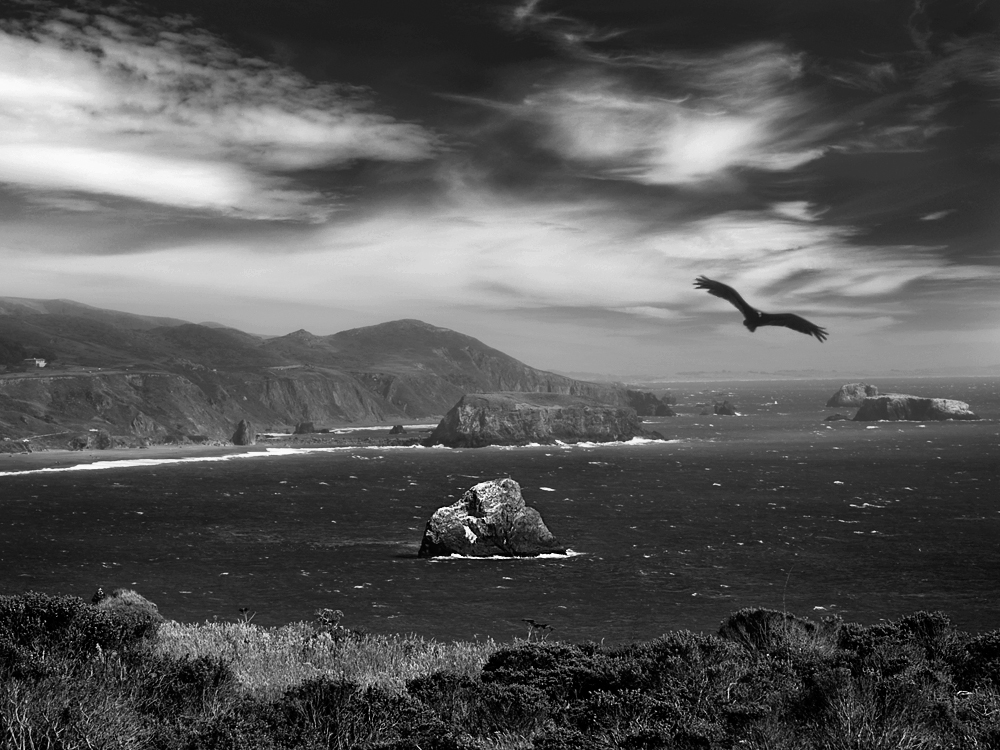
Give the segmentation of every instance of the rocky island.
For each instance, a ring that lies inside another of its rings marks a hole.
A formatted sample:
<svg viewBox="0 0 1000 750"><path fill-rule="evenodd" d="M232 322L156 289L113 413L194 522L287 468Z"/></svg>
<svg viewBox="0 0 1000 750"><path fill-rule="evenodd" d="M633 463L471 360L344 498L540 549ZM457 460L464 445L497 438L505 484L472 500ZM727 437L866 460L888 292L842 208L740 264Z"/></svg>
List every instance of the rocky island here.
<svg viewBox="0 0 1000 750"><path fill-rule="evenodd" d="M437 509L427 523L419 551L419 557L446 556L456 554L477 557L507 556L514 557L529 557L547 553L565 554L566 550L549 531L537 510L525 505L519 484L512 479L505 478L480 483L467 490L457 503Z"/></svg>
<svg viewBox="0 0 1000 750"><path fill-rule="evenodd" d="M885 394L880 396L865 398L853 421L905 420L918 421L965 420L975 420L980 418L970 408L969 404L957 400L941 398L926 398L903 394Z"/></svg>
<svg viewBox="0 0 1000 750"><path fill-rule="evenodd" d="M842 386L827 402L826 407L849 406L861 406L865 398L874 397L878 397L878 387L864 383L850 383Z"/></svg>
<svg viewBox="0 0 1000 750"><path fill-rule="evenodd" d="M445 416L426 442L427 445L444 445L450 447L482 447L490 445L523 445L531 443L575 442L586 441L600 442L623 441L646 435L635 409L627 406L611 405L589 397L554 393L506 393L478 393L465 395Z"/></svg>

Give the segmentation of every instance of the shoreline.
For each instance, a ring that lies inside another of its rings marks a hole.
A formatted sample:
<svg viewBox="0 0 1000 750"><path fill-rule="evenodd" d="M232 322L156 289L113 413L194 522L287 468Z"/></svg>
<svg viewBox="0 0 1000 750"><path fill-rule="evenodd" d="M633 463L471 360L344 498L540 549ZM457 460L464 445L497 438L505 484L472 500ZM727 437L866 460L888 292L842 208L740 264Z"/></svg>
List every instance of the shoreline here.
<svg viewBox="0 0 1000 750"><path fill-rule="evenodd" d="M288 435L282 438L260 440L256 444L243 446L230 444L159 444L146 447L119 447L104 449L71 450L64 448L36 449L29 453L0 453L0 474L8 472L35 471L46 469L65 469L97 463L142 460L160 461L193 458L209 458L256 453L267 454L270 449L294 449L351 448L404 446L416 444L430 432L430 428L410 431L401 435L388 436L389 425L384 435L317 433L303 435Z"/></svg>

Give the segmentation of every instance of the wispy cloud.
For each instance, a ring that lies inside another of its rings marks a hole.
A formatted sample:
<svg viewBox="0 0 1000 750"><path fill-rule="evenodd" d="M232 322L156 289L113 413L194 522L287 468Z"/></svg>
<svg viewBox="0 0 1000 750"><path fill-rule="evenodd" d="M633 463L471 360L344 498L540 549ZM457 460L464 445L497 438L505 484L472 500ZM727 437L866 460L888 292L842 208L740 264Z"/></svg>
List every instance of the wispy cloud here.
<svg viewBox="0 0 1000 750"><path fill-rule="evenodd" d="M88 16L68 11L37 25L9 24L0 31L0 180L32 190L63 190L110 194L167 205L262 218L319 218L330 212L330 198L312 190L297 189L288 172L341 164L356 159L401 161L423 159L435 152L436 137L418 125L401 122L376 112L365 90L312 82L297 73L262 60L241 56L217 37L194 28L181 18L141 18L120 7L105 14Z"/></svg>
<svg viewBox="0 0 1000 750"><path fill-rule="evenodd" d="M719 301L693 289L692 281L699 273L731 283L745 293L750 303L775 310L790 305L804 313L817 310L848 316L886 310L908 284L998 277L996 272L980 266L951 267L927 248L857 246L852 230L777 216L770 211L728 213L649 232L613 204L595 200L544 204L501 199L485 194L460 196L433 211L388 211L372 216L343 219L308 233L284 238L279 254L270 240L181 244L136 256L91 257L20 258L17 265L41 271L56 268L77 278L111 278L118 284L173 284L191 294L216 288L223 276L230 291L266 300L290 299L317 304L332 299L351 309L375 312L382 318L413 316L429 308L523 309L590 308L648 319L679 320L715 310Z"/></svg>
<svg viewBox="0 0 1000 750"><path fill-rule="evenodd" d="M650 184L687 184L714 179L739 166L774 171L791 170L822 155L822 131L803 122L807 102L787 86L802 73L798 59L775 45L760 44L711 55L670 55L606 58L571 67L553 79L536 82L532 90L513 110L515 116L542 125L544 146L563 157L604 176ZM649 83L651 69L655 83Z"/></svg>

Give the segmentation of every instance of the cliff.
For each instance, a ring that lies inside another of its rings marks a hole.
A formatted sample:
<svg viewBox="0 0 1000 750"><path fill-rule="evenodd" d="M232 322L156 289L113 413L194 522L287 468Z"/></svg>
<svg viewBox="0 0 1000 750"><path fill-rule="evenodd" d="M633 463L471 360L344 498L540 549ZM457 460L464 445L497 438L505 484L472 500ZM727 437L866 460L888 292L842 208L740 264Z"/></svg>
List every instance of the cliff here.
<svg viewBox="0 0 1000 750"><path fill-rule="evenodd" d="M968 403L950 399L918 397L904 394L886 394L877 397L865 398L853 421L905 420L922 421L935 421L952 419L959 420L975 420L979 418L970 408Z"/></svg>
<svg viewBox="0 0 1000 750"><path fill-rule="evenodd" d="M508 393L467 394L448 412L428 439L428 445L442 444L451 447L481 447L489 445L521 445L531 443L573 442L586 441L602 442L628 440L645 434L635 410L629 407L609 405L588 397L549 393Z"/></svg>
<svg viewBox="0 0 1000 750"><path fill-rule="evenodd" d="M50 442L94 429L105 429L115 436L156 441L190 438L229 440L239 420L248 419L261 430L287 429L304 421L324 425L394 421L439 417L469 392L535 392L584 397L609 405L656 410L660 403L650 394L580 381L533 368L469 336L415 320L401 320L320 337L303 330L269 339L233 329L102 310L62 300L46 301L0 298L0 438L47 437ZM28 356L46 358L51 366L26 372L20 360Z"/></svg>

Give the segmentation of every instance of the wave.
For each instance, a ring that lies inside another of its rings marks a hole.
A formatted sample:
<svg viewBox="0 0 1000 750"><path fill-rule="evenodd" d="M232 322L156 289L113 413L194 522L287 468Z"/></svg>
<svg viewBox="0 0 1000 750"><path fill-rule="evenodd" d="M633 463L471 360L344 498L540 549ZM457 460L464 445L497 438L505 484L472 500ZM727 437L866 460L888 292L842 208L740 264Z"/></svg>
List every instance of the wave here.
<svg viewBox="0 0 1000 750"><path fill-rule="evenodd" d="M619 447L687 442L686 440L676 439L663 439L635 437L626 441L609 441L605 442L583 441L572 443L568 443L558 440L551 444L533 443L527 443L523 445L490 445L474 450L518 450L526 448L558 448L564 450L570 450L578 448Z"/></svg>
<svg viewBox="0 0 1000 750"><path fill-rule="evenodd" d="M545 553L530 557L497 555L493 556L471 556L455 554L444 556L440 556L429 558L429 562L445 562L461 560L488 561L507 560L520 561L547 560L557 559L560 560L582 556L587 553L578 552L568 548L565 554L559 553Z"/></svg>
<svg viewBox="0 0 1000 750"><path fill-rule="evenodd" d="M314 453L341 453L355 451L437 450L452 450L441 446L406 445L408 446L350 446L291 448L266 448L262 450L211 456L189 456L174 458L104 460L66 466L44 467L43 468L0 472L0 477L34 474L79 471L96 471L116 469L162 466L181 464L231 461Z"/></svg>
<svg viewBox="0 0 1000 750"><path fill-rule="evenodd" d="M144 458L96 461L65 466L58 466L12 471L0 471L0 477L76 471L96 471L131 468L143 468L193 463L218 462L317 453L339 453L364 451L373 452L408 450L442 450L449 451L454 449L442 445L428 446L416 444L396 446L338 446L293 448L287 447L269 447L259 450L210 456L188 456L173 458ZM478 449L515 450L526 448L557 448L565 450L617 446L634 446L685 442L677 439L663 440L636 437L628 441L608 442L589 442L567 443L556 441L555 445L532 443L522 446L490 446Z"/></svg>

